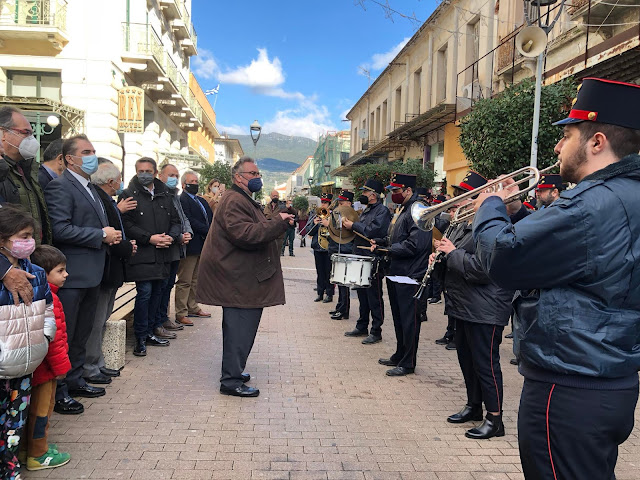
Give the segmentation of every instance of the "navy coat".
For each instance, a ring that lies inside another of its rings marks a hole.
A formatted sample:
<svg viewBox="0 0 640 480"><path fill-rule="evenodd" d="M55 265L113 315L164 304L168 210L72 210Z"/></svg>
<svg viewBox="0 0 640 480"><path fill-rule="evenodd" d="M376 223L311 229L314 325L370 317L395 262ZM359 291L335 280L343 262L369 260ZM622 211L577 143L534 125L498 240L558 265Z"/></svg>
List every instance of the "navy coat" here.
<svg viewBox="0 0 640 480"><path fill-rule="evenodd" d="M526 377L565 384L568 378L589 379L596 382L603 379L622 379L625 385L637 384L640 364L640 211L637 207L640 189L640 156L633 154L586 177L575 188L564 191L550 207L533 213L513 226L502 202L496 197L486 198L476 215L473 234L477 245L477 255L492 280L505 288L539 291L539 300L532 307L534 314L522 320L523 324L516 332L521 362L521 371Z"/></svg>
<svg viewBox="0 0 640 480"><path fill-rule="evenodd" d="M353 223L352 230L370 239L381 238L385 237L388 232L391 219L391 214L388 208L382 202L378 202L367 206L361 215L359 221ZM359 255L374 255L364 249L356 248L359 246L365 246L370 247L370 243L358 236L354 238L354 252Z"/></svg>
<svg viewBox="0 0 640 480"><path fill-rule="evenodd" d="M211 224L213 219L213 213L206 200L196 195L195 200L186 192L182 192L180 196L180 203L193 231L193 237L187 245L186 252L187 256L196 255L200 255ZM203 211L196 202L199 202L206 211L206 218Z"/></svg>

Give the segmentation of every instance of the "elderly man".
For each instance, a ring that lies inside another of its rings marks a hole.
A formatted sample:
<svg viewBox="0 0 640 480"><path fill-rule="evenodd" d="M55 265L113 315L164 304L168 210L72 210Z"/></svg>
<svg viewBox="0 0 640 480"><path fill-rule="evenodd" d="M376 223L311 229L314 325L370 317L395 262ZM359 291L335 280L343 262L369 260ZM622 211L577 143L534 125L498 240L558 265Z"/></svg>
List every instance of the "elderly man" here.
<svg viewBox="0 0 640 480"><path fill-rule="evenodd" d="M208 313L203 311L195 300L196 288L198 277L198 269L201 252L213 218L213 212L204 198L197 196L199 187L198 176L195 172L188 170L182 175L182 193L180 197L180 204L193 229L193 236L186 248L186 256L180 260L178 269L175 296L176 322L181 323L187 316L205 318L212 316Z"/></svg>
<svg viewBox="0 0 640 480"><path fill-rule="evenodd" d="M122 230L109 226L107 216L96 188L90 182L90 176L98 169L98 160L93 146L86 136L78 135L63 141L63 157L67 168L62 175L48 183L45 195L51 217L54 245L64 253L67 258L68 279L58 293L65 312L71 369L64 380L59 381L56 396L55 412L66 414L75 414L83 412L83 406L71 397L97 397L105 394L105 389L89 386L83 377L87 343L93 327L101 281L103 277L108 246L120 243L122 236Z"/></svg>
<svg viewBox="0 0 640 480"><path fill-rule="evenodd" d="M563 190L563 181L561 175L557 174L546 174L541 176L540 180L535 191L537 209L543 209L548 207L556 200L560 197L560 194Z"/></svg>
<svg viewBox="0 0 640 480"><path fill-rule="evenodd" d="M249 157L242 157L232 168L233 187L220 200L212 226L202 251L200 277L197 290L196 300L205 304L223 306L223 355L220 393L242 397L257 397L260 390L244 385L251 377L243 372L247 359L253 345L264 307L285 304L284 285L277 241L284 233L294 216L282 213L266 219L259 204L252 199L251 194L262 189L262 179L254 160Z"/></svg>
<svg viewBox="0 0 640 480"><path fill-rule="evenodd" d="M62 149L63 139L56 139L48 145L43 154L43 160L38 169L38 181L43 191L50 181L60 176L63 172L65 168L64 161L62 157Z"/></svg>
<svg viewBox="0 0 640 480"><path fill-rule="evenodd" d="M111 384L111 377L116 377L120 375L120 371L106 368L102 350L102 344L106 323L112 312L117 291L124 282L124 264L136 251L136 240L130 240L123 234L123 241L108 248L107 257L98 297L92 330L87 343L83 375L87 382L97 384ZM121 214L136 208L136 201L130 198L121 200L117 205L113 197L122 193L122 179L120 169L111 162L103 162L91 177L92 182L95 186L110 226L118 230L124 231Z"/></svg>

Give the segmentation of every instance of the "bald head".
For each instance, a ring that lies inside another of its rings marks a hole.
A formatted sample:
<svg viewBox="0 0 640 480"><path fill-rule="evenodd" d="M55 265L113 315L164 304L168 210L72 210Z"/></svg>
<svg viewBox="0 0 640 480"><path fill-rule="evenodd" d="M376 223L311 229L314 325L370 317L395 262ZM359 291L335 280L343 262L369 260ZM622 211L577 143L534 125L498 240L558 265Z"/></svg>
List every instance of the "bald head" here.
<svg viewBox="0 0 640 480"><path fill-rule="evenodd" d="M270 194L271 199L279 199L279 192L276 190L272 190Z"/></svg>

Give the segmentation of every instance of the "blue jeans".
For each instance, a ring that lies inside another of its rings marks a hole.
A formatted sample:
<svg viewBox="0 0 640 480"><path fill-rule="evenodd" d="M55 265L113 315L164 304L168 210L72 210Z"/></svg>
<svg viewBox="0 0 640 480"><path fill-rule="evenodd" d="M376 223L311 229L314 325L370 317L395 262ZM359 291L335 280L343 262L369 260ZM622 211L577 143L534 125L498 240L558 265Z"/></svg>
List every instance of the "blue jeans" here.
<svg viewBox="0 0 640 480"><path fill-rule="evenodd" d="M160 280L144 281L136 281L136 288L137 292L134 309L134 330L136 338L145 338L149 335L152 335L164 285L167 281L165 278Z"/></svg>
<svg viewBox="0 0 640 480"><path fill-rule="evenodd" d="M166 282L162 290L160 302L157 312L154 328L160 326L169 319L168 315L171 292L175 284L178 269L180 262L178 259L177 261L171 262L169 277L164 281Z"/></svg>

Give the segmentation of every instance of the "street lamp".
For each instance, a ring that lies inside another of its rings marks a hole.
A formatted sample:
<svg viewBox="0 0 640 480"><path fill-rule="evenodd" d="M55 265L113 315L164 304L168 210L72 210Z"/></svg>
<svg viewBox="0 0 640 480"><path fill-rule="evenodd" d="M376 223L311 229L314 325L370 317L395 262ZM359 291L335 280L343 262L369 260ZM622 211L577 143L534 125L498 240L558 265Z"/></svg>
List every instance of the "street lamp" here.
<svg viewBox="0 0 640 480"><path fill-rule="evenodd" d="M323 165L324 171L327 177L327 181L328 181L329 175L330 170L331 172L331 164L327 163Z"/></svg>
<svg viewBox="0 0 640 480"><path fill-rule="evenodd" d="M311 187L313 182L313 177L310 177L306 180L308 181L309 187Z"/></svg>
<svg viewBox="0 0 640 480"><path fill-rule="evenodd" d="M257 143L260 137L262 128L260 124L259 124L257 120L255 120L250 126L250 131L251 137L255 148L257 145Z"/></svg>

